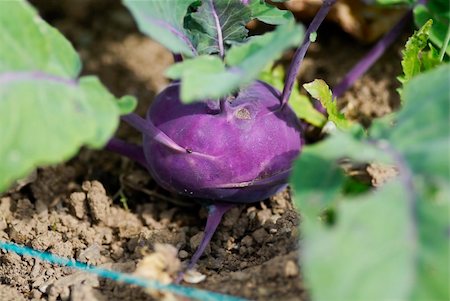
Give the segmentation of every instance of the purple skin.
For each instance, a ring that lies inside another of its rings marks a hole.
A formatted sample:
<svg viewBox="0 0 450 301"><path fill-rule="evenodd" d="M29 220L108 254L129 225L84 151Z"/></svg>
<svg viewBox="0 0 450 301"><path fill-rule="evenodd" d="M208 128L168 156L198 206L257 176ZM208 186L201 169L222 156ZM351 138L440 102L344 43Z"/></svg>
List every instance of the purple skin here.
<svg viewBox="0 0 450 301"><path fill-rule="evenodd" d="M293 59L282 94L271 86L261 81L256 81L240 91L234 99L222 99L218 107L211 100L187 105L180 102L180 83L174 82L157 96L145 119L135 114L126 115L121 118L143 134L143 148L114 138L108 144L106 148L130 158L147 168L157 183L166 189L195 199L199 201L207 200L211 203L204 235L187 268L193 268L209 243L223 216L227 211L238 204L256 202L266 199L286 186L292 163L299 153L303 145L300 122L287 103L299 68L310 42L309 35L317 29L336 0L325 0L322 6L307 31L305 39ZM176 61L182 60L181 56L174 55ZM175 282L180 282L183 274L180 274ZM248 0L242 0L243 4L248 4Z"/></svg>
<svg viewBox="0 0 450 301"><path fill-rule="evenodd" d="M241 92L232 102L222 100L222 110L218 111L210 108L205 101L187 105L182 104L179 99L180 83L173 83L157 96L147 115L147 121L152 123L186 151L182 153L156 141L151 136L145 135L143 145L149 171L156 181L164 188L193 198L214 200L223 202L244 203L256 202L268 198L285 186L293 160L297 157L302 145L299 120L289 106L281 108L279 98L280 94L267 84L257 81Z"/></svg>

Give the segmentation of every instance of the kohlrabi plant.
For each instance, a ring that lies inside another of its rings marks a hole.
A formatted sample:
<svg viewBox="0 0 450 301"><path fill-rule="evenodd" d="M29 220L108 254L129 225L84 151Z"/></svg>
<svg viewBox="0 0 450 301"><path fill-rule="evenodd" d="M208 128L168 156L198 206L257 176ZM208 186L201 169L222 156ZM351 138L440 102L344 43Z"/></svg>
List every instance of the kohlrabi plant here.
<svg viewBox="0 0 450 301"><path fill-rule="evenodd" d="M204 238L187 268L192 267L203 252L225 212L234 205L264 200L284 188L287 184L293 161L299 154L303 145L302 124L288 103L299 66L311 42L310 35L315 33L334 1L326 1L304 35L302 26L296 24L292 15L262 1L220 0L137 1L125 0L124 4L129 8L142 31L171 50L177 63L168 69L166 75L175 80L156 97L145 118L132 113L121 118L143 134L143 144L141 148L116 140L110 141L108 148L136 160L148 169L154 180L167 190L211 204ZM305 35L305 40L295 55L281 91L267 83L256 79L262 70L288 48L299 44ZM277 26L275 30L259 36L249 36L245 25L253 19Z"/></svg>

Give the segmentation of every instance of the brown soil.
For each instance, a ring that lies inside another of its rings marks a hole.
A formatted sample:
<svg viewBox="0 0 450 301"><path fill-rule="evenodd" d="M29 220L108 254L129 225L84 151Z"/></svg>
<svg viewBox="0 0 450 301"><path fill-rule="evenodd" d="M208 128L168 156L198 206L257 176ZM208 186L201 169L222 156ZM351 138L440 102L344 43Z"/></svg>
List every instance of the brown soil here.
<svg viewBox="0 0 450 301"><path fill-rule="evenodd" d="M128 272L135 271L137 263L159 243L173 244L179 251L178 256L183 262L193 254L205 222L206 209L159 189L144 169L126 159L105 151L82 150L78 156L65 164L39 170L36 178L22 188L9 191L0 198L0 239L14 242L93 264ZM198 271L207 277L195 287L259 300L308 300L298 265L298 228L299 220L287 190L264 202L238 207L227 213L208 250L199 262ZM84 74L97 74L106 86L116 95L133 94L139 99L138 113L144 113L156 93L167 84L162 71L173 62L170 53L156 43L139 34L127 11L116 1L101 0L65 1L36 0L32 1L46 20L58 28L71 40L81 55L84 65ZM151 300L155 298L138 288L112 282L66 268L57 267L34 259L0 251L0 300ZM341 103L348 116L366 122L398 107L395 78L400 72L400 47L405 42L403 38L342 98ZM322 77L331 85L335 85L344 74L368 49L332 26L326 26L319 32L318 43L313 44L301 69L300 82L306 82ZM140 142L139 134L123 124L118 133L129 141ZM121 199L125 199L129 209L125 209Z"/></svg>

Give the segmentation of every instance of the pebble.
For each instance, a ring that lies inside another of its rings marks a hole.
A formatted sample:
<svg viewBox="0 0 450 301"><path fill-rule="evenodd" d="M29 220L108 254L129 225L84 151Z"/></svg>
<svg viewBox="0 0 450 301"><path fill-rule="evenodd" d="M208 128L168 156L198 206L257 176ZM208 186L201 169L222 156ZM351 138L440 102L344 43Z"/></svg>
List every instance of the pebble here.
<svg viewBox="0 0 450 301"><path fill-rule="evenodd" d="M257 219L260 224L263 225L271 218L272 214L271 210L269 209L265 209L260 211L257 213Z"/></svg>
<svg viewBox="0 0 450 301"><path fill-rule="evenodd" d="M258 229L252 233L252 236L254 240L258 243L262 243L266 238L268 234L264 229L265 228L260 228Z"/></svg>
<svg viewBox="0 0 450 301"><path fill-rule="evenodd" d="M241 243L244 247L245 246L249 247L253 245L254 241L252 237L248 235L246 235L243 239L242 237Z"/></svg>
<svg viewBox="0 0 450 301"><path fill-rule="evenodd" d="M206 279L206 275L202 274L197 271L193 270L189 270L183 275L183 279L186 283L195 284L199 283L205 280Z"/></svg>
<svg viewBox="0 0 450 301"><path fill-rule="evenodd" d="M184 250L180 250L178 254L178 255L180 259L184 259L188 258L189 254L188 252Z"/></svg>
<svg viewBox="0 0 450 301"><path fill-rule="evenodd" d="M286 277L295 277L299 274L299 270L298 265L292 260L288 260L285 266L284 272Z"/></svg>

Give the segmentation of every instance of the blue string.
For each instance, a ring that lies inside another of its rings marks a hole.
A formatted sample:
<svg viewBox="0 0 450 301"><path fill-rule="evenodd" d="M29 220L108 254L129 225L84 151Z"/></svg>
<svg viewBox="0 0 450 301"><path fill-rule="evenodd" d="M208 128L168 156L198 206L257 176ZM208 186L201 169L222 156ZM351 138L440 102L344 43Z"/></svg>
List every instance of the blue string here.
<svg viewBox="0 0 450 301"><path fill-rule="evenodd" d="M30 256L56 265L69 267L83 271L116 281L151 289L172 293L194 299L209 301L246 301L244 299L228 295L221 294L174 284L163 284L157 281L146 279L128 274L100 268L70 259L62 257L46 252L42 252L28 247L6 242L0 240L0 249L1 249L21 255L26 256Z"/></svg>

